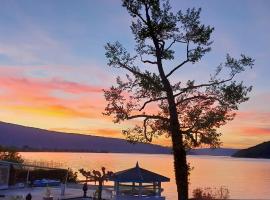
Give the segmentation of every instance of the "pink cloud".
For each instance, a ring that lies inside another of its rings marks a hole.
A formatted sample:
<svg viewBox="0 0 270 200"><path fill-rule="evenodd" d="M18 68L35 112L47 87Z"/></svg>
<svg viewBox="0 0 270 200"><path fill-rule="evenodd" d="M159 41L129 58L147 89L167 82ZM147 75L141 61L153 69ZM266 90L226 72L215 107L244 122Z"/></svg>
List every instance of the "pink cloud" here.
<svg viewBox="0 0 270 200"><path fill-rule="evenodd" d="M245 127L247 128L243 128L241 131L242 134L247 135L255 135L253 136L263 135L268 136L266 135L270 136L270 128L266 128L254 127Z"/></svg>
<svg viewBox="0 0 270 200"><path fill-rule="evenodd" d="M246 121L250 121L263 123L270 123L270 112L267 111L263 112L259 111L248 111L246 112L237 112L236 120Z"/></svg>
<svg viewBox="0 0 270 200"><path fill-rule="evenodd" d="M33 78L20 76L20 69L13 68L9 70L1 68L0 81L0 106L5 109L13 110L16 112L29 112L34 114L67 117L75 117L94 118L101 115L104 107L104 100L102 91L102 87L79 83L77 82L67 81L60 78ZM61 96L62 93L70 94L75 98L68 98L64 95ZM59 97L52 94L56 91L60 91Z"/></svg>
<svg viewBox="0 0 270 200"><path fill-rule="evenodd" d="M58 78L55 78L50 81L47 86L56 89L62 90L66 92L75 93L89 93L98 92L102 92L102 88L100 87L87 85L74 82L62 80Z"/></svg>
<svg viewBox="0 0 270 200"><path fill-rule="evenodd" d="M31 90L32 91L38 91L40 92L41 90L46 91L56 89L61 90L67 92L74 93L78 94L83 93L102 92L102 88L100 87L83 84L78 83L69 81L66 81L59 78L49 79L26 78L14 77L1 77L0 79L1 87L5 88L4 87L12 89L17 91L18 92L23 89ZM26 92L26 90L22 91Z"/></svg>

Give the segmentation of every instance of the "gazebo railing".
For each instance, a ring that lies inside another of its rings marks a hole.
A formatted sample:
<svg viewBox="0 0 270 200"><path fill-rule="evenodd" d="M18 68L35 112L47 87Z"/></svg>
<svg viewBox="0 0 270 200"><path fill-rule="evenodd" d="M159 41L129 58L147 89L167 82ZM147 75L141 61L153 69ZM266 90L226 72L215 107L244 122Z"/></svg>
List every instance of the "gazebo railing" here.
<svg viewBox="0 0 270 200"><path fill-rule="evenodd" d="M111 199L114 200L165 200L165 197L159 196L135 196L121 195L117 195L119 196L115 196Z"/></svg>

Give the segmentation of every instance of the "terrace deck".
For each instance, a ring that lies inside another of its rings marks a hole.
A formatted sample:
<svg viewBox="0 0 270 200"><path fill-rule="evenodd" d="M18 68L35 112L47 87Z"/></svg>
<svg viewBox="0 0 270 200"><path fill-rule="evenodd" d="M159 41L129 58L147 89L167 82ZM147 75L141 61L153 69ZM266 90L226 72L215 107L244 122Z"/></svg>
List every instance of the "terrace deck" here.
<svg viewBox="0 0 270 200"><path fill-rule="evenodd" d="M0 200L10 200L17 196L21 196L23 200L24 200L27 194L31 192L32 198L32 199L37 200L42 200L45 195L45 193L46 187L34 187L32 188L24 188L10 189L0 190L0 196L4 196L5 197L0 197ZM50 187L51 193L53 197L54 200L69 199L75 199L79 198L83 196L83 192L80 186L81 185L71 185L67 187L65 191L65 195L61 195L61 188L59 187ZM96 186L89 186L89 188L87 192L87 197L92 197L96 190ZM111 193L104 188L104 190L102 194L104 199L111 199Z"/></svg>

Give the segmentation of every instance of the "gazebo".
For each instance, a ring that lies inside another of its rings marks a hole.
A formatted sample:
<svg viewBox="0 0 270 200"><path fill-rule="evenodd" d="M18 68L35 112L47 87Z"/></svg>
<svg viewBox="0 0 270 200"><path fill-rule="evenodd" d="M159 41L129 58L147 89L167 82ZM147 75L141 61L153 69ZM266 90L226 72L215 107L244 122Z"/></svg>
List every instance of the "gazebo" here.
<svg viewBox="0 0 270 200"><path fill-rule="evenodd" d="M162 189L161 186L161 182L168 182L171 180L170 179L166 177L153 172L149 171L145 169L141 168L137 161L136 167L132 168L122 171L117 172L109 179L114 182L115 199L117 200L126 199L133 199L131 200L140 199L154 199L158 200L165 199L165 198L161 196Z"/></svg>

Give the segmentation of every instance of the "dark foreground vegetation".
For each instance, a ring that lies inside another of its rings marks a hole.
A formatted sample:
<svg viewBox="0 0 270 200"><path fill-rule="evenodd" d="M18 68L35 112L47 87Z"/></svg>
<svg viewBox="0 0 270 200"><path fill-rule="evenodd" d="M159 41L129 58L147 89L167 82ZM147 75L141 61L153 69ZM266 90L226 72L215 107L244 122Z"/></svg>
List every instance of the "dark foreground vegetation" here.
<svg viewBox="0 0 270 200"><path fill-rule="evenodd" d="M21 156L17 151L15 148L11 148L0 146L0 160L11 162L19 163L23 163L24 161Z"/></svg>
<svg viewBox="0 0 270 200"><path fill-rule="evenodd" d="M222 186L218 188L213 188L207 187L209 188L198 188L194 190L193 191L193 198L190 199L195 200L225 200L229 199L229 190L225 187Z"/></svg>
<svg viewBox="0 0 270 200"><path fill-rule="evenodd" d="M66 182L64 181L75 183L77 180L77 173L72 171L73 170L68 170L68 172L64 169L34 169L29 172L29 178L28 180L30 185L32 185L35 180L48 179L53 180L57 180L61 182ZM10 173L9 185L14 185L17 183L25 183L27 179L28 170L23 168L13 167L12 166Z"/></svg>
<svg viewBox="0 0 270 200"><path fill-rule="evenodd" d="M12 148L8 148L1 146L0 147L0 161L5 161L10 162L10 168L9 185L14 185L17 183L26 183L28 180L30 185L36 180L47 179L57 180L63 182L76 182L77 180L77 172L73 172L71 169L65 170L67 169L45 168L37 166L32 166L30 167L24 160L16 149Z"/></svg>

